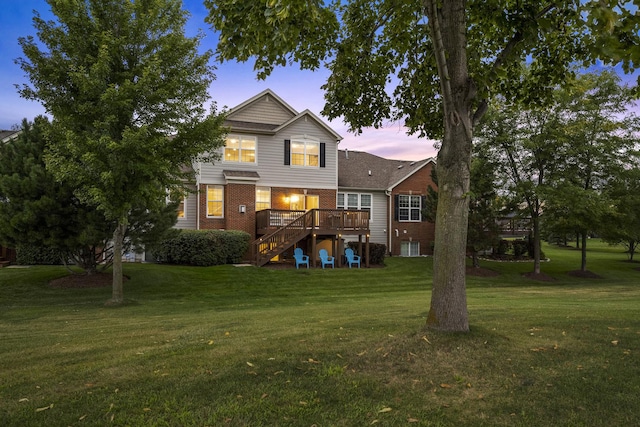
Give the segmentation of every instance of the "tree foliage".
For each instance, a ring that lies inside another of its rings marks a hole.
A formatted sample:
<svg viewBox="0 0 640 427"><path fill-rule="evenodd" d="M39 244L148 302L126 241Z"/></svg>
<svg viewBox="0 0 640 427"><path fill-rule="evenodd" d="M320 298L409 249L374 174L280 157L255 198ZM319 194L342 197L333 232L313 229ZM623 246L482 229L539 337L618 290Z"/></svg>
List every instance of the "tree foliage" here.
<svg viewBox="0 0 640 427"><path fill-rule="evenodd" d="M566 142L555 154L563 160L547 190L546 222L549 229L561 232L571 232L581 236L582 244L581 270L586 271L587 238L590 234L599 232L606 219L612 215L612 203L605 191L609 182L626 169L638 167L637 151L640 121L629 107L632 100L632 90L620 83L620 78L609 70L598 73L589 73L579 76L563 92L565 107L563 113L563 137Z"/></svg>
<svg viewBox="0 0 640 427"><path fill-rule="evenodd" d="M623 170L609 182L605 190L609 200L612 201L613 213L605 218L600 229L600 235L607 241L613 244L623 244L627 249L629 256L629 260L633 261L637 249L640 244L640 165L636 165L634 168Z"/></svg>
<svg viewBox="0 0 640 427"><path fill-rule="evenodd" d="M51 125L46 117L39 116L31 123L23 119L18 138L0 146L0 240L6 245L14 247L38 246L54 250L59 256L58 262L72 260L89 274L95 272L98 265L98 257L107 246L112 227L100 212L80 201L73 193L73 186L57 182L47 169L44 160L44 153L48 144L47 135Z"/></svg>
<svg viewBox="0 0 640 427"><path fill-rule="evenodd" d="M167 189L182 191L190 170L185 169L197 155L205 155L221 144L222 117L213 111L207 116L204 105L208 98L207 89L214 76L209 62L212 52L198 53L199 37L186 37L184 30L187 14L178 0L83 0L71 2L48 0L56 21L44 21L36 11L33 21L38 37L21 38L20 43L25 56L16 61L29 77L30 85L24 85L19 91L24 98L40 101L54 118L53 138L46 164L58 179L74 184L79 199L96 206L111 221L115 221L112 238L115 250L113 303L123 302L121 258L122 247L132 209L156 207L159 200L164 200Z"/></svg>
<svg viewBox="0 0 640 427"><path fill-rule="evenodd" d="M266 77L275 66L297 61L302 68L315 69L325 61L331 73L324 87L326 103L323 113L330 118L343 117L355 133L368 126L381 127L388 120L403 120L410 132L442 140L437 161L439 191L434 258L433 290L427 326L439 330L468 331L464 269L473 129L487 110L490 100L497 94L529 103L543 100L556 85L562 85L573 72L571 66L577 61L588 65L603 57L613 63L624 62L630 71L637 62L637 55L626 50L633 47L637 53L639 20L632 6L612 0L583 2L575 0L544 2L536 0L422 0L335 1L328 3L317 0L268 0L263 2L228 0L205 0L210 12L207 21L221 34L217 52L221 60L255 58L254 66L260 77ZM525 61L529 64L525 75Z"/></svg>

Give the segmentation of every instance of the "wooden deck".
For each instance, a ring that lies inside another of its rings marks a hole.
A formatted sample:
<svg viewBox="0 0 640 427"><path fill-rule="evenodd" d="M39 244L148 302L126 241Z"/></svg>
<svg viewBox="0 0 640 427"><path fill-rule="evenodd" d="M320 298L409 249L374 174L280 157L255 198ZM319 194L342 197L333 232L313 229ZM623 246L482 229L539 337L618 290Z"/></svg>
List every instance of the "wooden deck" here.
<svg viewBox="0 0 640 427"><path fill-rule="evenodd" d="M366 252L365 263L368 267L369 251L369 212L361 211L330 209L314 209L307 211L296 211L267 209L256 213L256 232L259 237L253 244L253 253L256 265L262 266L274 257L284 252L303 239L310 238L311 242L311 260L315 265L316 241L322 236L331 238L332 242L333 254L342 253L341 244L341 235L358 235L361 243L362 236L366 236Z"/></svg>
<svg viewBox="0 0 640 427"><path fill-rule="evenodd" d="M309 211L311 222L308 224L304 224L294 221L307 213L306 211L297 211L268 209L256 212L256 227L257 235L265 235L287 226L298 228L303 227L310 227L310 230L320 235L359 234L367 234L370 232L369 223L369 212L365 211L330 209L314 209Z"/></svg>

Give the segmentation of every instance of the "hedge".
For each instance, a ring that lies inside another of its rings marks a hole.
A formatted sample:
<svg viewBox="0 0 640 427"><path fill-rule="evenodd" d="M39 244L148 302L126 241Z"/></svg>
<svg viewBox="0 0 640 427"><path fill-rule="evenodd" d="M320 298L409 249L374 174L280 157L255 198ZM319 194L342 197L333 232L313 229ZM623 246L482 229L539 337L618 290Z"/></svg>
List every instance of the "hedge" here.
<svg viewBox="0 0 640 427"><path fill-rule="evenodd" d="M23 265L58 265L62 264L62 257L59 250L52 248L33 245L22 245L16 249L16 264Z"/></svg>
<svg viewBox="0 0 640 427"><path fill-rule="evenodd" d="M182 230L178 235L161 241L151 251L155 259L162 263L201 266L209 266L236 263L241 262L249 246L251 236L247 233L242 231L204 230Z"/></svg>
<svg viewBox="0 0 640 427"><path fill-rule="evenodd" d="M374 243L370 243L369 246L370 264L384 265L384 260L387 252L387 248L385 244ZM358 253L359 242L350 241L352 242L348 242L348 246L358 255L362 257L362 262L364 262L364 254ZM362 247L363 253L366 249L366 243L362 243Z"/></svg>

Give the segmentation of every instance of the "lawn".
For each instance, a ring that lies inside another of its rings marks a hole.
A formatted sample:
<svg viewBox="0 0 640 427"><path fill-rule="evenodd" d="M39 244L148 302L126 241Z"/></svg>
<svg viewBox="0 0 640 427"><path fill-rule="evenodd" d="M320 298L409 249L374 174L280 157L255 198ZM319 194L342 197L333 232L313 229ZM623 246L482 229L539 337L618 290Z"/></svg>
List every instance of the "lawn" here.
<svg viewBox="0 0 640 427"><path fill-rule="evenodd" d="M106 309L110 288L54 289L47 283L66 274L60 266L0 269L0 426L398 426L589 426L640 425L640 270L640 264L629 264L623 251L591 240L587 267L603 278L586 280L566 275L579 266L580 253L572 248L543 247L551 261L543 264L543 271L556 279L552 282L537 282L521 276L532 268L530 263L482 263L501 274L496 277L468 277L468 293L471 333L447 334L423 330L430 298L431 258L389 258L386 268L321 270L276 269L227 266L200 268L139 264L125 264L127 306Z"/></svg>

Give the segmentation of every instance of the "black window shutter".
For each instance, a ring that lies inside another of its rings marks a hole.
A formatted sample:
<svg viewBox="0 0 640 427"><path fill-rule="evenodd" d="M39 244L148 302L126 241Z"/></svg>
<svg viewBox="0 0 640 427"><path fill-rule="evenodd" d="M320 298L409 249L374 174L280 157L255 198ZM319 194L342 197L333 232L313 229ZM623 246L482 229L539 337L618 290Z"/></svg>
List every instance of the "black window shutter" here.
<svg viewBox="0 0 640 427"><path fill-rule="evenodd" d="M290 140L286 139L285 141L284 139L284 165L290 165L290 151L291 149L290 144Z"/></svg>
<svg viewBox="0 0 640 427"><path fill-rule="evenodd" d="M326 166L326 143L320 143L320 166L321 168L325 168Z"/></svg>
<svg viewBox="0 0 640 427"><path fill-rule="evenodd" d="M397 221L399 220L399 195L395 194L397 195L394 195L394 220Z"/></svg>
<svg viewBox="0 0 640 427"><path fill-rule="evenodd" d="M427 197L424 195L422 195L421 198L421 206L420 217L421 221L426 221L426 219L423 215L422 213L426 207L426 201Z"/></svg>

